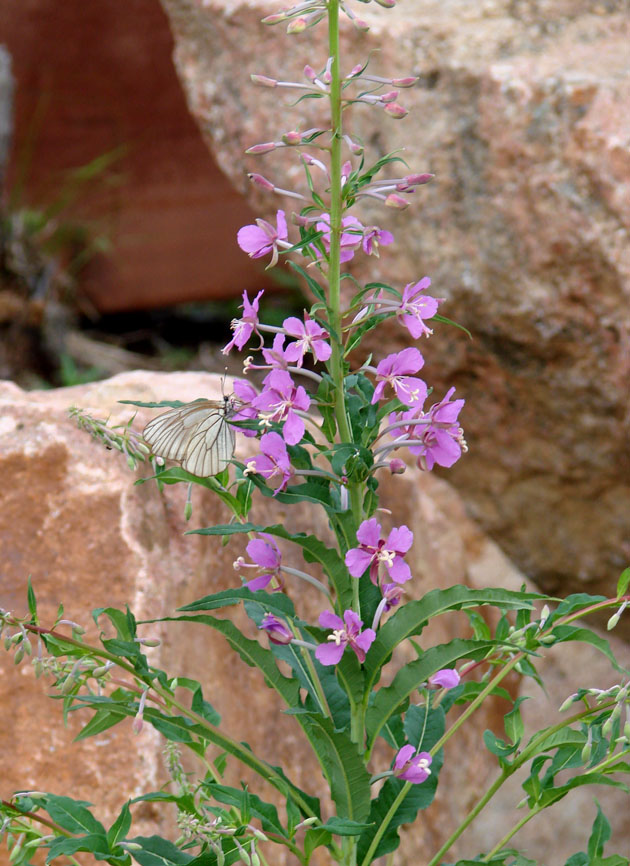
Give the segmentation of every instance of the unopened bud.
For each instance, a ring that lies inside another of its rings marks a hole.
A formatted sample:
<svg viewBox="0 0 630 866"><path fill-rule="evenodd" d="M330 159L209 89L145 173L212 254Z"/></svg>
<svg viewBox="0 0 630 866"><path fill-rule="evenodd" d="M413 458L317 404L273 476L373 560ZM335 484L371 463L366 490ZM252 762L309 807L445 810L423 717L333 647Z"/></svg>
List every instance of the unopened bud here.
<svg viewBox="0 0 630 866"><path fill-rule="evenodd" d="M394 86L404 88L413 86L418 80L418 78L413 76L409 76L402 78L392 79L392 83Z"/></svg>
<svg viewBox="0 0 630 866"><path fill-rule="evenodd" d="M352 22L356 29L362 32L369 32L370 28L369 24L365 20L355 17Z"/></svg>
<svg viewBox="0 0 630 866"><path fill-rule="evenodd" d="M277 146L275 142L266 142L264 143L257 144L245 150L245 153L249 155L262 155L275 150Z"/></svg>
<svg viewBox="0 0 630 866"><path fill-rule="evenodd" d="M353 67L348 76L348 78L354 77L358 75L362 72L364 68L362 64L358 64Z"/></svg>
<svg viewBox="0 0 630 866"><path fill-rule="evenodd" d="M273 183L272 183L261 175L256 173L249 173L248 176L251 181L256 185L267 191L273 192L275 188Z"/></svg>
<svg viewBox="0 0 630 866"><path fill-rule="evenodd" d="M59 689L62 695L68 695L72 690L76 683L76 679L71 673L62 683Z"/></svg>
<svg viewBox="0 0 630 866"><path fill-rule="evenodd" d="M289 24L286 31L288 35L298 34L303 32L307 29L308 23L308 19L302 16L295 19ZM249 863L246 859L244 862Z"/></svg>
<svg viewBox="0 0 630 866"><path fill-rule="evenodd" d="M574 703L576 698L576 694L574 693L567 698L561 705L559 708L559 712L564 712Z"/></svg>
<svg viewBox="0 0 630 866"><path fill-rule="evenodd" d="M184 516L186 521L190 520L192 516L193 510L192 502L188 499L185 504L184 511Z"/></svg>
<svg viewBox="0 0 630 866"><path fill-rule="evenodd" d="M417 174L412 174L404 177L402 181L411 186L422 185L427 183L435 177L435 175L431 173L421 173Z"/></svg>
<svg viewBox="0 0 630 866"><path fill-rule="evenodd" d="M589 739L585 745L582 750L581 755L581 760L585 763L589 761L591 757L592 751L592 745Z"/></svg>
<svg viewBox="0 0 630 866"><path fill-rule="evenodd" d="M24 657L25 652L23 642L18 648L15 653L14 658L14 664L17 665L21 662Z"/></svg>
<svg viewBox="0 0 630 866"><path fill-rule="evenodd" d="M381 103L385 104L394 103L398 96L398 91L394 90L381 95L380 100Z"/></svg>
<svg viewBox="0 0 630 866"><path fill-rule="evenodd" d="M291 131L282 135L282 142L289 146L294 146L300 144L302 140L302 134L296 131Z"/></svg>
<svg viewBox="0 0 630 866"><path fill-rule="evenodd" d="M401 119L405 117L408 113L408 111L396 102L392 102L385 105L384 110L388 115L394 119Z"/></svg>
<svg viewBox="0 0 630 866"><path fill-rule="evenodd" d="M541 644L549 646L553 645L556 641L556 637L552 634L547 635L543 636L538 640Z"/></svg>
<svg viewBox="0 0 630 866"><path fill-rule="evenodd" d="M376 0L376 2L380 5L385 8L394 8L396 4L396 0Z"/></svg>
<svg viewBox="0 0 630 866"><path fill-rule="evenodd" d="M126 850L131 852L136 851L142 850L143 846L137 843L131 842L124 842L118 843Z"/></svg>
<svg viewBox="0 0 630 866"><path fill-rule="evenodd" d="M274 13L262 19L262 24L273 25L282 22L286 20L286 13L282 12L278 13Z"/></svg>
<svg viewBox="0 0 630 866"><path fill-rule="evenodd" d="M278 85L278 81L269 77L263 75L253 74L250 77L252 82L256 85L270 88L274 88Z"/></svg>
<svg viewBox="0 0 630 866"><path fill-rule="evenodd" d="M252 828L253 835L260 841L265 842L269 841L267 836L260 830L256 828Z"/></svg>
<svg viewBox="0 0 630 866"><path fill-rule="evenodd" d="M98 679L105 675L109 670L112 665L110 664L106 664L93 669L91 673L91 676Z"/></svg>
<svg viewBox="0 0 630 866"><path fill-rule="evenodd" d="M604 723L602 727L602 733L605 737L609 737L611 735L613 727L613 719L609 716L607 720Z"/></svg>
<svg viewBox="0 0 630 866"><path fill-rule="evenodd" d="M394 193L390 193L385 200L385 205L392 208L399 209L406 209L409 205L408 201L401 196Z"/></svg>
<svg viewBox="0 0 630 866"><path fill-rule="evenodd" d="M137 462L135 458L131 455L129 453L127 456L127 461L126 461L129 469L133 471L137 468Z"/></svg>
<svg viewBox="0 0 630 866"><path fill-rule="evenodd" d="M162 642L158 639L142 638L137 641L142 645L150 648L154 648L160 646Z"/></svg>
<svg viewBox="0 0 630 866"><path fill-rule="evenodd" d="M393 474L403 474L406 470L406 464L402 459L398 458L394 458L390 461L389 466L390 472Z"/></svg>

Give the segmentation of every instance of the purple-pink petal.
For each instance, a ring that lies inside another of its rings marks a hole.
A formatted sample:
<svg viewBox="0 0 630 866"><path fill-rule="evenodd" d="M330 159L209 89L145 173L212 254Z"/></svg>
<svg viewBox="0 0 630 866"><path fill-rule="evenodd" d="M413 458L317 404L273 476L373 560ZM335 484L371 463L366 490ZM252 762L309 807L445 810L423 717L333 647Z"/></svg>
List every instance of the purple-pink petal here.
<svg viewBox="0 0 630 866"><path fill-rule="evenodd" d="M319 616L318 622L322 628L334 630L344 629L344 621L339 616L328 610L324 610Z"/></svg>
<svg viewBox="0 0 630 866"><path fill-rule="evenodd" d="M289 445L296 445L302 440L305 430L305 425L301 418L293 411L289 411L283 427L283 435L285 442Z"/></svg>
<svg viewBox="0 0 630 866"><path fill-rule="evenodd" d="M398 752L395 758L394 765L394 770L399 770L413 757L415 750L411 744L405 744Z"/></svg>
<svg viewBox="0 0 630 866"><path fill-rule="evenodd" d="M275 569L280 565L281 559L279 550L261 539L253 539L247 545L246 550L251 559L258 565L262 567Z"/></svg>
<svg viewBox="0 0 630 866"><path fill-rule="evenodd" d="M386 549L395 551L399 553L406 553L411 547L413 543L413 533L405 524L400 527L393 528L389 534L385 544Z"/></svg>
<svg viewBox="0 0 630 866"><path fill-rule="evenodd" d="M388 567L388 571L389 575L393 581L399 584L407 582L412 577L410 569L407 563L399 556L395 556L391 566Z"/></svg>
<svg viewBox="0 0 630 866"><path fill-rule="evenodd" d="M376 518L371 518L361 523L357 531L357 540L363 545L374 548L377 548L380 540L381 531L381 527Z"/></svg>
<svg viewBox="0 0 630 866"><path fill-rule="evenodd" d="M460 676L455 669L441 669L429 677L429 683L432 685L436 685L446 689L450 689L456 687L460 681Z"/></svg>
<svg viewBox="0 0 630 866"><path fill-rule="evenodd" d="M238 230L237 237L237 242L239 247L251 257L255 258L262 257L272 249L272 241L268 234L261 228L257 225L247 225Z"/></svg>
<svg viewBox="0 0 630 866"><path fill-rule="evenodd" d="M376 633L371 628L367 628L354 639L352 643L354 648L355 645L361 649L366 654L376 637ZM360 662L364 660L364 658L360 658Z"/></svg>
<svg viewBox="0 0 630 866"><path fill-rule="evenodd" d="M352 548L346 554L345 559L345 563L351 576L357 578L361 577L372 561L373 553L357 548Z"/></svg>
<svg viewBox="0 0 630 866"><path fill-rule="evenodd" d="M252 591L266 589L270 582L272 578L272 574L267 573L258 576L246 582L245 586Z"/></svg>
<svg viewBox="0 0 630 866"><path fill-rule="evenodd" d="M338 664L343 655L347 642L343 641L339 644L330 641L317 645L315 653L316 657L323 666L330 666Z"/></svg>

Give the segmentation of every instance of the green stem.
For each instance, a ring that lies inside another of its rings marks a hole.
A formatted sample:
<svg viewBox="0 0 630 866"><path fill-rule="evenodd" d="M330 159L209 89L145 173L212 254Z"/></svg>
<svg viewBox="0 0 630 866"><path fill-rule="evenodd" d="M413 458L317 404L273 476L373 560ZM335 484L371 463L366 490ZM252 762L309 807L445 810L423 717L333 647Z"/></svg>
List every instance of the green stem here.
<svg viewBox="0 0 630 866"><path fill-rule="evenodd" d="M502 772L453 833L431 860L427 864L427 866L436 866L451 847L483 809L511 774L504 769Z"/></svg>
<svg viewBox="0 0 630 866"><path fill-rule="evenodd" d="M484 858L482 862L488 862L494 855L496 853L502 849L517 832L542 810L540 806L535 806L520 820L515 824Z"/></svg>
<svg viewBox="0 0 630 866"><path fill-rule="evenodd" d="M341 79L339 65L339 0L328 0L328 13L329 57L333 57L329 95L331 119L330 172L330 245L328 279L329 286L328 309L330 324L334 334L331 338L332 351L329 368L335 387L335 415L341 442L353 442L345 404L342 332L340 260L343 207L341 179L342 155L342 118ZM362 516L362 505L361 484L349 483L350 508L358 526ZM353 605L358 614L358 586L354 592Z"/></svg>

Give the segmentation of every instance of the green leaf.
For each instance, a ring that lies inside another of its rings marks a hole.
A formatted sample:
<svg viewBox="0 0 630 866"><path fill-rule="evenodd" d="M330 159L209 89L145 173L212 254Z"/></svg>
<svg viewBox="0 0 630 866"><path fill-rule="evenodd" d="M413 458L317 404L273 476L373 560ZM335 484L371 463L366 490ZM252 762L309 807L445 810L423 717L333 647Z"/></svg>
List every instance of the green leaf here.
<svg viewBox="0 0 630 866"><path fill-rule="evenodd" d="M512 710L507 713L504 718L505 728L505 732L510 742L514 745L518 745L523 737L524 731L524 725L519 707L528 698L524 697L519 697L516 701Z"/></svg>
<svg viewBox="0 0 630 866"><path fill-rule="evenodd" d="M569 625L558 625L553 627L553 635L556 639L557 643L576 641L592 645L606 656L616 670L625 673L625 669L619 665L611 649L608 641L588 628Z"/></svg>
<svg viewBox="0 0 630 866"><path fill-rule="evenodd" d="M597 810L597 814L593 824L591 835L589 839L587 851L590 861L594 860L595 857L603 855L605 843L610 839L611 833L611 828L609 823L604 815L598 802L596 800Z"/></svg>
<svg viewBox="0 0 630 866"><path fill-rule="evenodd" d="M98 710L94 715L84 726L74 739L75 742L101 733L117 724L125 718L132 715L132 711L125 712L124 710L117 711L111 708Z"/></svg>
<svg viewBox="0 0 630 866"><path fill-rule="evenodd" d="M38 624L37 613L37 606L36 597L32 585L31 578L29 575L28 580L27 598L29 611L31 615L31 623Z"/></svg>
<svg viewBox="0 0 630 866"><path fill-rule="evenodd" d="M84 851L92 853L97 860L109 858L112 852L108 844L107 837L103 834L90 834L75 838L59 837L51 842L45 863L49 863L54 859L62 855L70 856L80 851Z"/></svg>
<svg viewBox="0 0 630 866"><path fill-rule="evenodd" d="M133 850L133 858L142 866L184 866L194 860L190 855L182 851L171 842L156 835L148 837L136 837L128 841L140 846L140 850Z"/></svg>
<svg viewBox="0 0 630 866"><path fill-rule="evenodd" d="M376 681L384 664L388 661L394 648L408 637L420 634L431 618L448 611L490 605L508 609L531 608L533 600L544 598L538 594L516 592L500 589L490 589L474 590L464 586L456 585L444 590L436 589L429 592L420 600L408 602L397 610L380 629L377 637L367 655L364 667L369 689Z"/></svg>
<svg viewBox="0 0 630 866"><path fill-rule="evenodd" d="M132 820L130 809L130 801L128 801L123 806L121 811L118 817L110 829L107 834L107 840L110 848L114 848L119 842L125 838L131 826Z"/></svg>
<svg viewBox="0 0 630 866"><path fill-rule="evenodd" d="M317 283L315 279L302 268L291 260L287 260L289 266L301 276L305 281L308 287L315 297L321 302L325 304L326 302L326 296L324 291L321 286Z"/></svg>
<svg viewBox="0 0 630 866"><path fill-rule="evenodd" d="M282 593L271 593L261 590L254 592L246 587L239 587L212 594L178 608L179 611L212 610L238 604L243 601L257 601L269 612L282 616L295 616L295 608L290 598Z"/></svg>
<svg viewBox="0 0 630 866"><path fill-rule="evenodd" d="M305 721L311 743L318 756L319 761L329 785L332 799L336 806L337 817L360 822L366 818L370 808L370 777L356 746L346 733L335 731L329 718L310 716Z"/></svg>
<svg viewBox="0 0 630 866"><path fill-rule="evenodd" d="M302 548L304 557L307 562L318 562L324 570L336 592L340 604L343 609L351 607L352 601L352 589L346 566L336 550L328 547L315 536L302 533L291 533L282 525L261 526L250 523L221 525L191 531L186 534L218 535L221 536L254 532L263 532L293 542Z"/></svg>
<svg viewBox="0 0 630 866"><path fill-rule="evenodd" d="M64 829L74 834L82 833L106 836L105 828L91 813L87 807L93 805L86 801L75 800L69 797L51 794L47 794L45 800L46 809L52 819Z"/></svg>
<svg viewBox="0 0 630 866"><path fill-rule="evenodd" d="M287 838L288 834L281 823L275 806L262 800L258 796L247 791L206 781L202 786L211 796L219 802L227 805L237 807L240 812L249 811L250 815L260 820L263 831Z"/></svg>
<svg viewBox="0 0 630 866"><path fill-rule="evenodd" d="M321 828L311 828L306 831L304 838L304 853L306 862L308 863L314 850L321 846L330 846L332 839L331 833Z"/></svg>
<svg viewBox="0 0 630 866"><path fill-rule="evenodd" d="M630 566L622 571L617 584L617 598L619 599L626 594L630 585Z"/></svg>
<svg viewBox="0 0 630 866"><path fill-rule="evenodd" d="M366 715L366 726L371 744L389 718L405 706L412 693L428 680L429 676L442 668L451 667L462 658L481 659L495 646L494 642L455 639L449 643L430 648L418 659L408 664L398 671L390 685L377 691L375 698Z"/></svg>
<svg viewBox="0 0 630 866"><path fill-rule="evenodd" d="M329 831L331 834L341 836L357 836L370 827L370 824L358 822L347 819L343 819L332 815L322 827L316 829L323 829Z"/></svg>

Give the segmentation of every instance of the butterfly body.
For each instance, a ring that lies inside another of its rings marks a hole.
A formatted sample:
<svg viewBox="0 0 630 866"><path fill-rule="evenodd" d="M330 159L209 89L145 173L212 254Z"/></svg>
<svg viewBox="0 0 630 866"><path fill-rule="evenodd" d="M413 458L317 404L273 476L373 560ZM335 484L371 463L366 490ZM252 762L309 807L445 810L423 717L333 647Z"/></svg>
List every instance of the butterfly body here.
<svg viewBox="0 0 630 866"><path fill-rule="evenodd" d="M226 397L222 400L199 400L159 415L144 428L143 437L156 456L177 461L188 472L199 477L207 477L217 475L225 469L233 456L235 445L235 434L227 419L236 411L236 400Z"/></svg>

